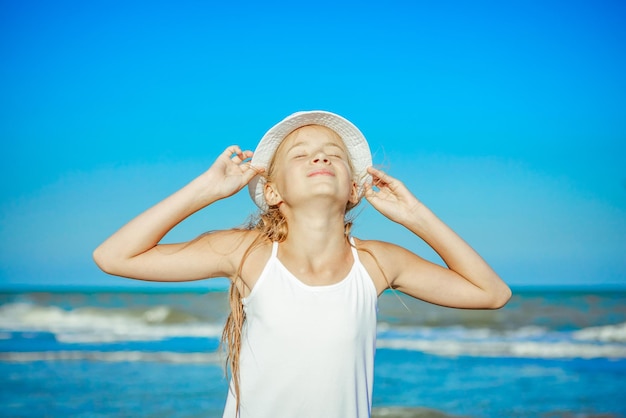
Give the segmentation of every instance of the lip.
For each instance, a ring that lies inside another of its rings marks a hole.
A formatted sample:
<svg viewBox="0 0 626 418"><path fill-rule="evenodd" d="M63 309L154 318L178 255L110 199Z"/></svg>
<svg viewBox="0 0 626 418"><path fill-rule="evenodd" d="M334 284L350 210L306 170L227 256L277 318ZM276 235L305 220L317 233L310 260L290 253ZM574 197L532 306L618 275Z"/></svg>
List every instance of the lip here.
<svg viewBox="0 0 626 418"><path fill-rule="evenodd" d="M330 171L332 170L324 169L317 169L308 173L307 177L322 176L335 176L334 172Z"/></svg>

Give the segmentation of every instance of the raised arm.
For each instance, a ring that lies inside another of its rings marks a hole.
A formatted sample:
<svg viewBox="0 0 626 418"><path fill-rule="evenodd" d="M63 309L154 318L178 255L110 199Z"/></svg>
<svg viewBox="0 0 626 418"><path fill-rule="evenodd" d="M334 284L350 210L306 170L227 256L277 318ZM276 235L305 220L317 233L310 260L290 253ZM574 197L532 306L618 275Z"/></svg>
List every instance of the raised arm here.
<svg viewBox="0 0 626 418"><path fill-rule="evenodd" d="M479 254L437 217L406 188L403 183L379 170L370 167L368 170L373 179L372 185L366 185L365 197L378 211L391 220L404 226L422 239L438 253L448 268L427 261L407 250L390 244L380 244L377 253L391 286L411 296L440 305L459 308L494 309L502 307L510 299L511 293L509 288Z"/></svg>
<svg viewBox="0 0 626 418"><path fill-rule="evenodd" d="M237 145L229 147L220 155L209 169L184 187L130 221L100 245L93 253L94 260L101 269L110 274L142 280L161 281L184 281L201 279L210 277L227 276L232 273L232 263L229 257L246 240L245 233L237 233L232 231L209 234L187 243L162 245L158 242L176 225L192 214L218 200L235 194L251 180L258 171L252 168L247 160L252 156L252 151L242 151Z"/></svg>

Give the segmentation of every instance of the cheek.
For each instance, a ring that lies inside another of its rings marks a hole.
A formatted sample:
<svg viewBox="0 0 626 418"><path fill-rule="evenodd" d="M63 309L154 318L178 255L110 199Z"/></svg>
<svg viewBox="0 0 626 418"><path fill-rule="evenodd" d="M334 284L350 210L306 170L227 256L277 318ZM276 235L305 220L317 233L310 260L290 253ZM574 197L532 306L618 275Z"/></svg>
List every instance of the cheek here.
<svg viewBox="0 0 626 418"><path fill-rule="evenodd" d="M352 168L348 162L342 161L343 165L348 176L351 180L352 182L354 179L354 173Z"/></svg>
<svg viewBox="0 0 626 418"><path fill-rule="evenodd" d="M290 183L289 179L294 177L293 174L294 167L288 163L284 163L276 167L273 171L271 178L272 183L274 183L277 189L280 193L286 192L288 188Z"/></svg>

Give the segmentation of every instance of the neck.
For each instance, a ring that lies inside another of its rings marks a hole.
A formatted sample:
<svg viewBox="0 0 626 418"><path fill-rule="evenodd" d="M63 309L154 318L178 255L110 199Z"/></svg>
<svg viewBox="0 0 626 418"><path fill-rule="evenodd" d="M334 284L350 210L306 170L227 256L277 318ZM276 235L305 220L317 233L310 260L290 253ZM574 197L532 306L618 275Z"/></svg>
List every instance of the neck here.
<svg viewBox="0 0 626 418"><path fill-rule="evenodd" d="M326 207L325 210L319 207L312 206L295 211L286 209L284 212L288 225L288 235L284 245L290 248L297 248L299 254L306 255L317 256L328 253L339 252L346 248L346 243L344 217L345 213L342 209L333 209Z"/></svg>

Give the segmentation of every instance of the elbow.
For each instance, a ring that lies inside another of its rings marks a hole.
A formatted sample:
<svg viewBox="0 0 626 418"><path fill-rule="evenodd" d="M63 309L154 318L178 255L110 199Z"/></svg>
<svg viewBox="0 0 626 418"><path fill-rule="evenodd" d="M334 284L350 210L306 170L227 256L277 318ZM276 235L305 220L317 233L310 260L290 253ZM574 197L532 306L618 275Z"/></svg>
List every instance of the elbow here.
<svg viewBox="0 0 626 418"><path fill-rule="evenodd" d="M93 260L98 267L103 271L107 273L108 273L107 268L106 257L102 254L102 250L98 247L93 251L92 256Z"/></svg>
<svg viewBox="0 0 626 418"><path fill-rule="evenodd" d="M108 274L115 275L114 263L112 263L111 259L101 247L97 247L93 252L92 257L95 263L102 271Z"/></svg>
<svg viewBox="0 0 626 418"><path fill-rule="evenodd" d="M512 292L510 288L505 284L503 282L501 288L496 291L493 296L487 309L492 309L494 310L499 309L505 306L508 302L512 296Z"/></svg>

